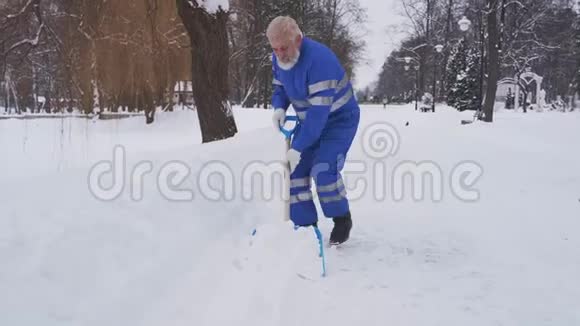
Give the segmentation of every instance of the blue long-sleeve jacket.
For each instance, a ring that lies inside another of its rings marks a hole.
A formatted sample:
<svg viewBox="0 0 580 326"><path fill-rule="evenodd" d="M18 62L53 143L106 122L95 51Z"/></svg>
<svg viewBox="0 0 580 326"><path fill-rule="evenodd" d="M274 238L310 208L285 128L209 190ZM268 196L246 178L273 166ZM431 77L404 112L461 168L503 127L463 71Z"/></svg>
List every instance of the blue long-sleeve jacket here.
<svg viewBox="0 0 580 326"><path fill-rule="evenodd" d="M359 110L358 105L349 79L338 59L328 47L304 36L300 51L300 56L298 61L292 69L288 70L282 69L278 66L276 56L272 54L273 79L274 89L272 97L272 104L274 108L287 109L291 103L300 121L300 131L296 135L291 147L301 152L315 143L320 137L324 129L342 114L352 110Z"/></svg>

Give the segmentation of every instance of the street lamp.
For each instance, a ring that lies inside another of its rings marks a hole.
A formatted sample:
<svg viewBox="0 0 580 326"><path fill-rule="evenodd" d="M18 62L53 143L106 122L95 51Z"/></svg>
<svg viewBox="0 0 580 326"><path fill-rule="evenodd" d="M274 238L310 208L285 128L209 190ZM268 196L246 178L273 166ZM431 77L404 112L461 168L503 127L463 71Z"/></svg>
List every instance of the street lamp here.
<svg viewBox="0 0 580 326"><path fill-rule="evenodd" d="M418 84L417 86L418 80L418 73L419 67L420 66L417 65L413 66L416 72L415 75L415 91L414 89L415 97L415 111L419 110L418 109ZM409 71L410 67L410 65L406 64L404 67L405 71Z"/></svg>
<svg viewBox="0 0 580 326"><path fill-rule="evenodd" d="M418 90L419 74L419 70L420 68L418 60L415 66L414 64L415 76L415 111L419 110L418 109L418 94L419 88Z"/></svg>
<svg viewBox="0 0 580 326"><path fill-rule="evenodd" d="M483 60L484 50L484 34L483 27L480 23L481 44L480 53L480 62L479 83L478 106L477 110L476 115L479 118L482 108L483 102L482 104L483 98L483 74L484 64ZM466 32L471 28L472 22L464 15L458 22L459 27L461 31L465 33L464 36L464 43L466 43ZM481 18L483 22L483 12L481 12Z"/></svg>
<svg viewBox="0 0 580 326"><path fill-rule="evenodd" d="M467 34L466 32L470 29L471 25L471 21L465 16L463 16L458 22L459 28L463 33L463 43L466 44L467 40ZM474 121L466 120L462 120L461 123L464 124L468 124L473 122Z"/></svg>
<svg viewBox="0 0 580 326"><path fill-rule="evenodd" d="M397 61L401 61L405 63L404 67L405 71L409 71L411 63L415 64L414 65L413 67L415 70L415 110L419 109L418 108L418 74L420 62L415 58L408 56L401 58L397 58Z"/></svg>
<svg viewBox="0 0 580 326"><path fill-rule="evenodd" d="M471 25L471 21L465 16L463 16L461 20L458 21L459 27L461 31L465 32L469 30Z"/></svg>
<svg viewBox="0 0 580 326"><path fill-rule="evenodd" d="M441 53L444 47L442 44L438 44L434 46L436 53L433 60L433 85L432 112L435 112L435 108L436 94L437 91L436 86L437 80L436 82L437 64L437 54Z"/></svg>

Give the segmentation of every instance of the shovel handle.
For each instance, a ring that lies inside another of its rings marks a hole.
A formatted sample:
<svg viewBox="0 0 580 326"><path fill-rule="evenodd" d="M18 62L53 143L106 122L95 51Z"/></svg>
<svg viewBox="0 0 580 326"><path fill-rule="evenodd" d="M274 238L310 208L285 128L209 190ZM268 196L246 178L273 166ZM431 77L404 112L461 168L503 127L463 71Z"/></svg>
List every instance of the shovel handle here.
<svg viewBox="0 0 580 326"><path fill-rule="evenodd" d="M285 139L290 139L295 131L296 127L295 125L293 128L289 129L284 128L284 126L280 126L280 130L284 135L287 138ZM294 121L298 122L299 121L297 116L286 116L285 121L285 122L290 121Z"/></svg>

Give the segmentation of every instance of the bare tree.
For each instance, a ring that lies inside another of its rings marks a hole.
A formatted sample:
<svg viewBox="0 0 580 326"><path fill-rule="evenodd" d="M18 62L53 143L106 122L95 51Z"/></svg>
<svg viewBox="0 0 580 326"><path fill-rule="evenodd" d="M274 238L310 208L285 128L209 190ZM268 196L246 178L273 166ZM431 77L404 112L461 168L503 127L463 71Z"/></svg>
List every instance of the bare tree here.
<svg viewBox="0 0 580 326"><path fill-rule="evenodd" d="M20 113L26 106L26 101L27 97L33 90L27 91L27 88L32 88L30 64L29 56L32 50L40 44L45 32L45 26L40 6L41 0L27 0L27 2L12 0L7 2L0 9L0 74L3 80L3 85L5 105L5 110L10 110L13 102L16 113ZM9 101L12 97L12 103Z"/></svg>
<svg viewBox="0 0 580 326"><path fill-rule="evenodd" d="M353 78L356 64L362 59L362 51L365 45L362 37L365 32L363 24L366 19L366 11L362 8L357 0L297 0L293 1L273 0L231 0L232 18L228 26L228 33L231 47L230 66L231 95L235 101L246 107L262 106L268 108L271 98L271 57L272 51L268 43L265 33L267 26L272 19L279 15L289 15L297 20L306 36L321 42L330 47L337 55L349 75Z"/></svg>

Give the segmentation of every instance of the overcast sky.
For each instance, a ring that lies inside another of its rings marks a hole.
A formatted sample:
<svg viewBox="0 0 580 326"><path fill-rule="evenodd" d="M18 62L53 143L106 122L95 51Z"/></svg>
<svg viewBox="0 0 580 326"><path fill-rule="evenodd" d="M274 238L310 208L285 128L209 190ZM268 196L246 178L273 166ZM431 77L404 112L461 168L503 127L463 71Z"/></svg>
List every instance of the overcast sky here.
<svg viewBox="0 0 580 326"><path fill-rule="evenodd" d="M367 8L368 21L367 25L368 33L365 39L367 44L366 51L366 62L363 62L356 70L355 88L363 88L369 85L376 80L383 64L389 53L394 50L404 35L400 33L395 33L392 27L397 27L397 29L404 29L403 24L407 21L402 14L402 9L401 0L359 0L362 7Z"/></svg>

